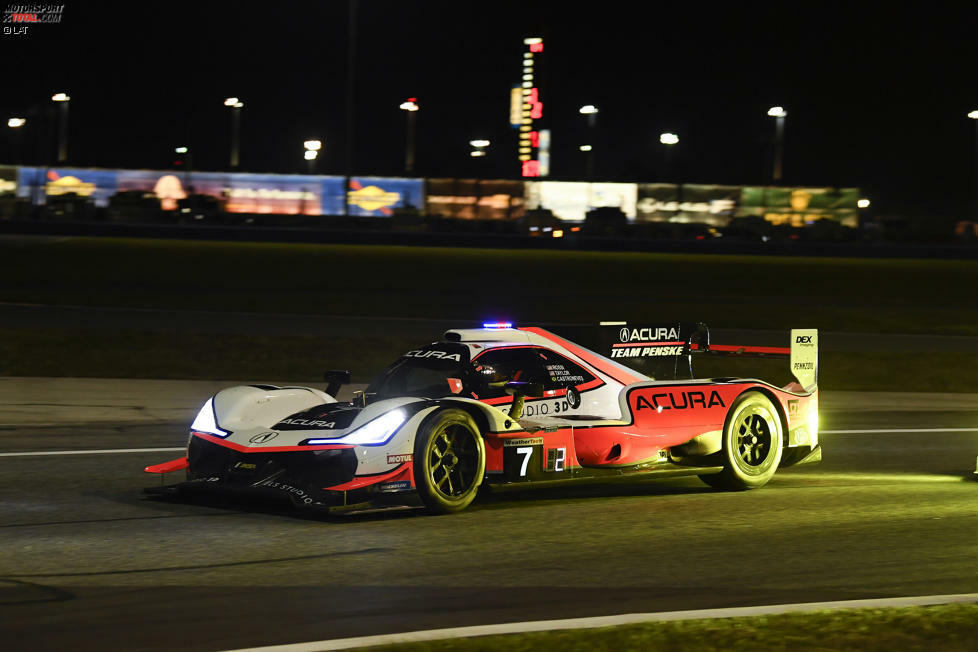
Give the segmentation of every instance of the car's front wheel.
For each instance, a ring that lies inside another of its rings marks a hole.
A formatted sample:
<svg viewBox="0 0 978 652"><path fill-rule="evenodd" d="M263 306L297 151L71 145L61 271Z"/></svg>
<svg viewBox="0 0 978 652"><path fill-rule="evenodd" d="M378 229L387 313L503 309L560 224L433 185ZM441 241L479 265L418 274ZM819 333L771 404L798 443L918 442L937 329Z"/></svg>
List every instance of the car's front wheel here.
<svg viewBox="0 0 978 652"><path fill-rule="evenodd" d="M417 434L414 450L414 479L421 499L430 511L437 514L451 513L460 511L469 505L475 497L482 482L485 471L485 447L478 428L469 413L456 409L446 409L438 412L428 419Z"/></svg>
<svg viewBox="0 0 978 652"><path fill-rule="evenodd" d="M783 428L779 413L768 397L758 392L749 392L740 396L730 408L723 431L722 452L725 462L723 471L718 474L699 476L705 483L713 487L734 490L746 490L763 486L773 477L779 465L783 451Z"/></svg>

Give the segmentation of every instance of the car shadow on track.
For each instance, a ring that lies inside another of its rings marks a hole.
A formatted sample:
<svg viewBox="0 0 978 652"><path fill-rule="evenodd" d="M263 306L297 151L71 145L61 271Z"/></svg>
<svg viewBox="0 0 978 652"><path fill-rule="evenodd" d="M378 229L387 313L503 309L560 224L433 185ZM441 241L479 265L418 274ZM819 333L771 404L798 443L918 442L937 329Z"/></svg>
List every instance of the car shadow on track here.
<svg viewBox="0 0 978 652"><path fill-rule="evenodd" d="M607 479L585 482L576 481L573 485L553 487L484 487L471 507L477 509L500 509L532 506L535 503L559 501L582 500L594 500L636 497L671 496L709 494L718 492L695 479L673 479L668 481L646 480L638 480L632 478L615 481Z"/></svg>
<svg viewBox="0 0 978 652"><path fill-rule="evenodd" d="M358 520L369 520L416 517L426 514L421 508L393 507L365 510L354 512L329 512L294 505L288 499L269 496L244 496L233 494L209 493L198 494L148 495L143 497L144 502L176 508L180 506L190 506L215 510L225 513L258 514L308 521L342 523L354 518Z"/></svg>
<svg viewBox="0 0 978 652"><path fill-rule="evenodd" d="M619 498L694 495L716 493L715 489L707 487L694 479L673 480L669 482L643 481L632 479L617 481L604 479L596 482L576 483L572 486L552 487L528 487L484 488L466 511L519 509L561 501L586 501ZM247 514L252 513L303 520L336 523L412 518L429 515L423 508L401 507L386 507L345 512L329 512L296 506L286 499L272 496L249 496L215 493L159 495L146 494L142 502L163 506L167 512L175 511L182 505L229 513Z"/></svg>

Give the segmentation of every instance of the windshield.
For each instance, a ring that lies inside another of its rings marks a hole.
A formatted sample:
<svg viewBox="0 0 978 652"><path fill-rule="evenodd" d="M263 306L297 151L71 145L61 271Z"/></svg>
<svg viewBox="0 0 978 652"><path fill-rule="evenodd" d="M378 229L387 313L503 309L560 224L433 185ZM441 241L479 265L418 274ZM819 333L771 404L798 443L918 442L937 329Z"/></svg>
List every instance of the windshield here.
<svg viewBox="0 0 978 652"><path fill-rule="evenodd" d="M370 400L376 400L404 396L436 398L452 394L447 379L451 378L466 379L470 369L468 348L463 345L452 343L438 343L408 352L388 368L369 385L366 392Z"/></svg>

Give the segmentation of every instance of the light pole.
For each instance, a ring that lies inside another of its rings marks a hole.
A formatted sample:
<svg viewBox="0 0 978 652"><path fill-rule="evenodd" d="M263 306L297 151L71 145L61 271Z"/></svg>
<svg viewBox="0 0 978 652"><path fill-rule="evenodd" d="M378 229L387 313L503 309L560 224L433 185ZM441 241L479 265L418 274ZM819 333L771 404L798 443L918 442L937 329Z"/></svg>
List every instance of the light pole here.
<svg viewBox="0 0 978 652"><path fill-rule="evenodd" d="M26 124L26 119L22 118L10 118L7 122L7 126L13 129L12 138L14 143L13 150L13 163L20 164L21 149L20 144L20 128Z"/></svg>
<svg viewBox="0 0 978 652"><path fill-rule="evenodd" d="M231 137L230 166L233 170L239 168L240 144L240 111L244 104L236 97L225 98L224 105L232 109Z"/></svg>
<svg viewBox="0 0 978 652"><path fill-rule="evenodd" d="M474 139L469 141L469 145L471 146L470 157L476 159L482 159L486 157L487 153L487 149L491 143L488 139ZM480 217L482 191L480 179L476 179L475 186L475 200L473 219L479 219ZM478 176L484 176L485 169L483 168Z"/></svg>
<svg viewBox="0 0 978 652"><path fill-rule="evenodd" d="M967 114L967 117L974 120L976 129L975 137L974 175L973 198L973 215L978 217L978 110L973 110Z"/></svg>
<svg viewBox="0 0 978 652"><path fill-rule="evenodd" d="M594 105L586 105L579 108L579 114L587 116L588 130L588 137L589 143L584 145L580 146L580 151L585 152L587 157L586 162L586 177L589 181L593 179L594 169L594 161L595 155L593 145L595 141L595 137L596 117L599 111Z"/></svg>
<svg viewBox="0 0 978 652"><path fill-rule="evenodd" d="M405 173L409 176L413 174L415 162L415 115L419 110L417 99L413 97L399 105L400 109L406 112L406 143L405 166Z"/></svg>
<svg viewBox="0 0 978 652"><path fill-rule="evenodd" d="M672 160L672 154L674 146L679 143L679 138L677 134L670 132L665 132L660 134L659 140L661 144L665 145L665 160L667 176L671 176ZM681 205L682 201L682 186L678 178L677 180L677 205Z"/></svg>
<svg viewBox="0 0 978 652"><path fill-rule="evenodd" d="M185 179L184 183L187 194L192 194L191 178L192 168L192 154L188 146L179 146L174 149L175 154L179 157L173 162L178 166L183 168Z"/></svg>
<svg viewBox="0 0 978 652"><path fill-rule="evenodd" d="M314 174L316 161L318 157L319 152L322 148L322 141L318 140L308 140L303 142L304 148L304 158L307 163L307 174Z"/></svg>
<svg viewBox="0 0 978 652"><path fill-rule="evenodd" d="M59 123L58 152L57 163L63 163L67 160L68 142L68 136L67 132L68 124L68 111L70 98L65 92L58 92L50 98L60 105L59 113L60 113Z"/></svg>
<svg viewBox="0 0 978 652"><path fill-rule="evenodd" d="M767 115L776 119L775 134L775 154L772 178L775 183L779 183L782 179L783 142L784 136L784 123L787 112L782 106L774 106L767 111Z"/></svg>

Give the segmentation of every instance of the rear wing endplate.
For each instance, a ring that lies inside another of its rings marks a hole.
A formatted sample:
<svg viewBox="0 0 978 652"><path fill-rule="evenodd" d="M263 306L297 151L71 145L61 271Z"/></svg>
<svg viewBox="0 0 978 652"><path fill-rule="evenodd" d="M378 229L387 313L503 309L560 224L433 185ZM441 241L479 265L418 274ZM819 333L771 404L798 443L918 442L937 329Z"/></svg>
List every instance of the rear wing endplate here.
<svg viewBox="0 0 978 652"><path fill-rule="evenodd" d="M806 392L812 392L817 388L818 365L818 329L791 329L790 359L791 369L793 375Z"/></svg>

